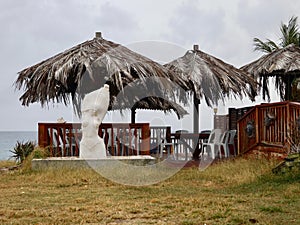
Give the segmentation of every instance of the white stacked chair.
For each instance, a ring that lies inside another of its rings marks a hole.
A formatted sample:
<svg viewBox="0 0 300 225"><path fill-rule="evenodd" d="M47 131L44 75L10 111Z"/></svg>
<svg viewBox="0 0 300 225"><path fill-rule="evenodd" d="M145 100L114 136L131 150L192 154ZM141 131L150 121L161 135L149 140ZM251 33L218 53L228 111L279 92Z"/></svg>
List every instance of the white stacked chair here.
<svg viewBox="0 0 300 225"><path fill-rule="evenodd" d="M214 129L210 134L209 138L208 139L207 143L203 143L202 146L202 158L206 153L206 155L212 157L210 158L215 159L216 155L219 153L219 149L220 141L222 133L221 129Z"/></svg>

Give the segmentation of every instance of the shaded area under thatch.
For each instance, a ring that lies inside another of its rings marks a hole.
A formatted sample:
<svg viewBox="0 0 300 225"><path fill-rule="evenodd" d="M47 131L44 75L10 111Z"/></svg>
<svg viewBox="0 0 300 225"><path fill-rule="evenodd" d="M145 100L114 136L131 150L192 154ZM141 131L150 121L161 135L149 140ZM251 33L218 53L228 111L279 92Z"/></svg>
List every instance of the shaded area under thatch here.
<svg viewBox="0 0 300 225"><path fill-rule="evenodd" d="M145 98L138 102L136 102L132 108L132 110L141 109L146 109L144 110L151 109L155 110L157 109L164 111L165 113L171 111L169 110L173 110L176 114L178 118L182 118L183 115L187 115L188 113L185 109L178 104L177 104L173 102L169 102L168 100L157 97L153 97L149 98ZM154 108L152 108L152 106L156 106L156 109Z"/></svg>
<svg viewBox="0 0 300 225"><path fill-rule="evenodd" d="M276 50L270 53L265 55L254 61L240 68L243 70L254 75L254 77L259 81L262 90L263 98L267 97L270 101L269 84L269 77L275 77L275 86L279 93L282 100L292 100L292 84L295 79L300 77L300 47L293 44L286 47Z"/></svg>
<svg viewBox="0 0 300 225"><path fill-rule="evenodd" d="M72 101L78 113L80 112L81 101L85 94L102 87L105 83L110 85L110 110L131 108L136 102L139 109L144 109L148 108L167 111L175 110L178 115L182 116L185 110L175 103L176 84L184 88L186 82L179 77L176 77L163 66L119 44L106 40L101 37L101 33L96 33L96 37L92 40L86 41L52 57L19 72L14 86L18 89L24 88L24 92L20 98L21 104L27 106L32 103L39 102L43 106L51 102L63 103L66 105ZM139 98L134 91L142 91L143 95ZM178 96L182 101L186 101L185 95ZM123 90L127 86L127 93ZM166 99L166 101L159 101L162 99ZM123 97L118 99L119 96Z"/></svg>

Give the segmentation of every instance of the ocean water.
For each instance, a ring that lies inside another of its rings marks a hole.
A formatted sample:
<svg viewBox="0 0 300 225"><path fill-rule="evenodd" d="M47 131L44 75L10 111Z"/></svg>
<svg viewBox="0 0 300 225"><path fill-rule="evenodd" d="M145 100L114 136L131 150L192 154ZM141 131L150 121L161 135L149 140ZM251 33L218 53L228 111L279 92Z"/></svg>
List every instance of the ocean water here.
<svg viewBox="0 0 300 225"><path fill-rule="evenodd" d="M14 148L18 140L20 142L34 141L36 144L38 139L37 136L37 132L33 131L0 131L0 160L7 160L11 157L12 153L9 151L12 150Z"/></svg>

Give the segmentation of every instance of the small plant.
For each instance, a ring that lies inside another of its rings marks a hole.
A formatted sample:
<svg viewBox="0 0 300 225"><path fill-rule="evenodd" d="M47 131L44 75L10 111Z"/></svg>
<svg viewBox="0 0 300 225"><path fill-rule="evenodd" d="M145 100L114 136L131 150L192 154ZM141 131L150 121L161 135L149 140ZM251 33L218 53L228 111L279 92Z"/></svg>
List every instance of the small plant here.
<svg viewBox="0 0 300 225"><path fill-rule="evenodd" d="M274 168L273 167L272 172L276 174L280 173L293 172L300 171L300 118L298 118L295 123L290 124L290 131L288 136L287 139L288 144L290 147L287 152L288 153L287 157Z"/></svg>
<svg viewBox="0 0 300 225"><path fill-rule="evenodd" d="M39 159L46 158L50 156L48 148L41 148L37 146L38 147L35 147L33 151L28 155L22 163L22 171L25 172L31 171L32 165L32 160L35 159Z"/></svg>
<svg viewBox="0 0 300 225"><path fill-rule="evenodd" d="M49 157L50 155L50 153L49 148L47 148L35 147L32 153L32 158L36 159L40 159Z"/></svg>
<svg viewBox="0 0 300 225"><path fill-rule="evenodd" d="M31 141L28 141L24 143L19 141L18 140L13 150L10 150L11 154L12 153L14 154L10 157L13 158L15 158L16 162L21 163L33 152L35 145L35 143Z"/></svg>
<svg viewBox="0 0 300 225"><path fill-rule="evenodd" d="M298 153L300 154L300 118L298 118L295 123L290 124L290 132L287 138L287 140L290 146L290 149L289 154Z"/></svg>
<svg viewBox="0 0 300 225"><path fill-rule="evenodd" d="M281 207L269 206L262 206L259 208L261 210L259 211L271 213L283 212L283 209Z"/></svg>

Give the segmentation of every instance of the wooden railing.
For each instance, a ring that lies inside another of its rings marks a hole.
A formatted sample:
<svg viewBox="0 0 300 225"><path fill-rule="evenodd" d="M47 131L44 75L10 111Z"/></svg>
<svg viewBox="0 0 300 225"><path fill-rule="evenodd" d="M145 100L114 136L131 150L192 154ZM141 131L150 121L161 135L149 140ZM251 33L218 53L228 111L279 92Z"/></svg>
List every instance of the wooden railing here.
<svg viewBox="0 0 300 225"><path fill-rule="evenodd" d="M238 147L239 153L243 153L247 152L251 150L255 150L267 152L273 152L284 153L288 152L291 146L288 140L290 137L292 130L294 126L300 119L300 103L286 101L282 102L274 103L257 105L245 114L238 122Z"/></svg>
<svg viewBox="0 0 300 225"><path fill-rule="evenodd" d="M240 119L237 124L238 142L238 154L243 153L251 149L257 145L259 136L256 135L258 131L257 118L257 109L253 108Z"/></svg>
<svg viewBox="0 0 300 225"><path fill-rule="evenodd" d="M111 123L109 124L101 124L99 130L99 136L103 138L107 148L110 154L114 156L127 155L150 155L150 130L149 123L136 123L132 124L120 123Z"/></svg>
<svg viewBox="0 0 300 225"><path fill-rule="evenodd" d="M166 143L170 143L171 141L171 127L169 126L151 126L150 129L150 151L151 155L159 155L163 144Z"/></svg>
<svg viewBox="0 0 300 225"><path fill-rule="evenodd" d="M169 126L150 126L150 135L151 143L155 143L159 142L161 138L165 139L161 141L165 141L170 142L171 138L171 127Z"/></svg>
<svg viewBox="0 0 300 225"><path fill-rule="evenodd" d="M137 123L133 124L117 123L110 124L108 123L102 123L99 128L98 135L103 138L107 149L111 155L150 155L150 130L149 123ZM80 123L38 123L38 143L40 147L49 148L51 156L57 156L61 157L70 156L79 156L79 144L82 136Z"/></svg>
<svg viewBox="0 0 300 225"><path fill-rule="evenodd" d="M229 108L228 111L228 129L231 130L237 130L237 121L244 116L247 112L253 108L251 105L250 107L236 108Z"/></svg>
<svg viewBox="0 0 300 225"><path fill-rule="evenodd" d="M45 148L49 148L50 152L50 156L58 156L62 157L67 156L79 156L79 144L81 137L81 124L77 123L38 123L38 146Z"/></svg>
<svg viewBox="0 0 300 225"><path fill-rule="evenodd" d="M103 138L109 154L114 156L127 155L149 155L155 153L160 150L160 144L165 143L172 143L174 147L173 151L176 160L188 160L192 158L193 154L197 156L200 154L203 141L209 137L209 134L177 133L171 133L171 127L157 126L149 127L148 123L127 124L123 123L102 123L99 128L98 135ZM38 143L40 147L48 148L52 157L58 157L79 156L80 146L80 141L82 136L80 123L38 123Z"/></svg>

